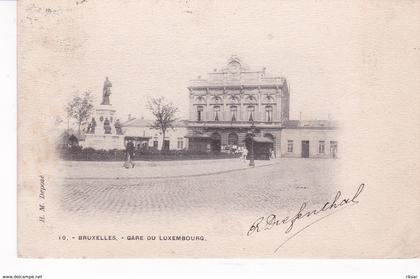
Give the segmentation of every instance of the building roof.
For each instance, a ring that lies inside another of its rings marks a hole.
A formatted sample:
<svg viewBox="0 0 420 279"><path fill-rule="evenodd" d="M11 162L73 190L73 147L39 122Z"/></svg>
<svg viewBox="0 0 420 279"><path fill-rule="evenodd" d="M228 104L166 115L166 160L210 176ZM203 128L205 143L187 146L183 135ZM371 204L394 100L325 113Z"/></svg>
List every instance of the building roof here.
<svg viewBox="0 0 420 279"><path fill-rule="evenodd" d="M133 118L129 120L122 123L121 124L122 127L134 126L135 127L148 127L152 125L152 121L150 120L141 119Z"/></svg>
<svg viewBox="0 0 420 279"><path fill-rule="evenodd" d="M121 124L122 127L148 127L152 126L153 122L153 120L141 119L143 118L139 119L134 118L132 119L122 123ZM187 120L178 120L174 122L173 126L176 127L186 127L187 125Z"/></svg>
<svg viewBox="0 0 420 279"><path fill-rule="evenodd" d="M295 129L304 128L311 128L315 129L317 128L321 129L323 128L330 129L334 129L338 127L338 125L337 121L327 120L288 120L284 122L283 123L284 127L287 128Z"/></svg>

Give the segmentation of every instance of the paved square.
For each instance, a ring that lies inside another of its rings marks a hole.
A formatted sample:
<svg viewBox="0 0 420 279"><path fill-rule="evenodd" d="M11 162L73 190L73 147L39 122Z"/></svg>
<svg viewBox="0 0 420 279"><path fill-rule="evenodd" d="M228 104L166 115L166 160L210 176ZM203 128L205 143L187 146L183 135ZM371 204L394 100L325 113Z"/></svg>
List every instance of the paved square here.
<svg viewBox="0 0 420 279"><path fill-rule="evenodd" d="M130 216L146 213L178 213L182 214L202 210L211 214L216 214L229 211L242 212L249 211L265 213L273 210L295 208L305 201L315 204L324 201L336 191L335 176L338 166L339 160L314 159L286 159L282 158L270 161L256 161L256 167L250 167L238 160L227 160L187 162L170 162L152 163L138 162L136 168L128 170L121 168L121 162L106 164L100 162L70 162L73 166L73 171L69 170L60 191L60 207L66 212L92 216L102 213L119 216ZM85 172L77 171L77 166L83 168Z"/></svg>

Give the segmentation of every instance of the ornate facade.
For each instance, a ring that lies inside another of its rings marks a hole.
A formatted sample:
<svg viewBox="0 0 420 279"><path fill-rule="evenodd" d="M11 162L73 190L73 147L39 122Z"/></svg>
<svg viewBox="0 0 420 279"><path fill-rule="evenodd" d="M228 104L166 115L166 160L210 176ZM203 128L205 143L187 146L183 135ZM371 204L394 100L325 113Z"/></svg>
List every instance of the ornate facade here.
<svg viewBox="0 0 420 279"><path fill-rule="evenodd" d="M193 150L206 150L217 151L235 145L243 145L246 134L250 131L251 125L254 124L256 137L260 137L271 143L274 150L280 150L280 135L282 123L289 119L289 89L286 79L282 77L273 77L266 75L265 69L254 71L245 66L238 57L232 56L225 67L220 70L215 70L204 79L200 78L191 81L188 87L189 93L190 111L188 127L189 148Z"/></svg>

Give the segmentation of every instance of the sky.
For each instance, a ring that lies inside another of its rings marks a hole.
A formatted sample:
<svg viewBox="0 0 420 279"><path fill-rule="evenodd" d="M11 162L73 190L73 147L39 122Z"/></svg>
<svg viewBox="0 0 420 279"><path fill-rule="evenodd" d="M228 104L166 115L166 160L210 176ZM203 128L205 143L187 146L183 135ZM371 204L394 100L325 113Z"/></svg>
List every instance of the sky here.
<svg viewBox="0 0 420 279"><path fill-rule="evenodd" d="M126 119L128 114L139 117L151 118L150 113L144 108L147 97L162 95L179 107L179 117L188 118L188 81L200 75L204 77L215 68L223 68L231 55L237 55L250 69L260 70L265 66L268 75L285 77L290 85L290 119L299 119L301 112L303 119L327 119L329 114L334 119L340 119L340 112L346 96L352 93L352 84L357 83L360 77L356 70L361 60L358 14L359 6L336 1L147 1L89 1L82 2L78 1L50 1L42 1L25 9L32 21L26 23L27 27L37 29L32 39L37 40L43 63L39 70L47 72L44 91L54 92L55 102L65 104L75 92L90 90L96 98L95 104L100 104L103 83L107 75L113 84L111 102L122 120Z"/></svg>

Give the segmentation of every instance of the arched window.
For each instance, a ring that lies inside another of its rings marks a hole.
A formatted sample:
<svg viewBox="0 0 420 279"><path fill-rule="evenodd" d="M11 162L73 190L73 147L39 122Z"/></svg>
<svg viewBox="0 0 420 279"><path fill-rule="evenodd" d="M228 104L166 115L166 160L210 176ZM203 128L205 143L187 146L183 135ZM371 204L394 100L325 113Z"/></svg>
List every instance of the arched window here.
<svg viewBox="0 0 420 279"><path fill-rule="evenodd" d="M214 106L214 119L215 121L219 121L220 107L221 106Z"/></svg>
<svg viewBox="0 0 420 279"><path fill-rule="evenodd" d="M268 102L272 102L274 100L273 96L269 95L266 95L266 101Z"/></svg>
<svg viewBox="0 0 420 279"><path fill-rule="evenodd" d="M216 95L213 99L215 103L221 103L222 101L223 100L219 97L217 96Z"/></svg>
<svg viewBox="0 0 420 279"><path fill-rule="evenodd" d="M252 102L256 102L257 100L255 96L253 95L248 95L247 98L248 101Z"/></svg>
<svg viewBox="0 0 420 279"><path fill-rule="evenodd" d="M203 119L203 106L197 106L197 121L202 121Z"/></svg>
<svg viewBox="0 0 420 279"><path fill-rule="evenodd" d="M196 102L201 103L205 103L206 100L205 99L203 96L199 96L196 98Z"/></svg>
<svg viewBox="0 0 420 279"><path fill-rule="evenodd" d="M253 106L248 106L247 109L247 114L248 112L247 117L248 121L254 121L255 113L255 107Z"/></svg>
<svg viewBox="0 0 420 279"><path fill-rule="evenodd" d="M265 121L268 122L272 122L273 120L273 107L271 106L266 106L265 109Z"/></svg>
<svg viewBox="0 0 420 279"><path fill-rule="evenodd" d="M232 106L230 107L231 115L231 121L236 121L237 119L237 106Z"/></svg>
<svg viewBox="0 0 420 279"><path fill-rule="evenodd" d="M229 97L229 101L234 103L238 103L238 98L234 95L230 95Z"/></svg>

